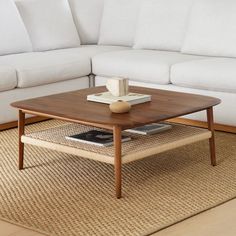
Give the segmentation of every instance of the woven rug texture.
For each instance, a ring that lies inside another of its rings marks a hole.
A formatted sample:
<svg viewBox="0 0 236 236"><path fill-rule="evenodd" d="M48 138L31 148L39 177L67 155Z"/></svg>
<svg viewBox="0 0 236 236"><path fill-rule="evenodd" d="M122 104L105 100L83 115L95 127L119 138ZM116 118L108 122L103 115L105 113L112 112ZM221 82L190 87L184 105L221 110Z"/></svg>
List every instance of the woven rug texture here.
<svg viewBox="0 0 236 236"><path fill-rule="evenodd" d="M227 201L236 197L236 135L220 132L216 133L217 156L218 164L215 168L210 165L208 140L186 146L135 162L123 166L123 198L118 200L114 196L114 174L112 165L102 163L29 145L25 145L25 169L20 172L17 168L18 158L17 129L11 129L0 133L0 218L26 227L35 229L49 235L66 236L94 235L105 236L130 236L149 235L177 222ZM52 120L27 126L27 131L36 131L59 126L66 123Z"/></svg>

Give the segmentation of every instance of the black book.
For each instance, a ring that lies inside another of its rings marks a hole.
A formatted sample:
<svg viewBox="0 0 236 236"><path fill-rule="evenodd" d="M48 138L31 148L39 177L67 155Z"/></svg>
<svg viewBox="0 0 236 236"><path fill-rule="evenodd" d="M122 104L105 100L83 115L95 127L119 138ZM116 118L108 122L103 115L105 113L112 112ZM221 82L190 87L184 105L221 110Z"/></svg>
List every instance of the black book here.
<svg viewBox="0 0 236 236"><path fill-rule="evenodd" d="M80 142L84 143L91 144L99 146L109 146L113 145L113 134L109 132L103 131L94 130L90 130L90 131L74 135L70 136L66 136L66 139ZM122 136L122 142L125 142L131 140L131 138L127 136Z"/></svg>

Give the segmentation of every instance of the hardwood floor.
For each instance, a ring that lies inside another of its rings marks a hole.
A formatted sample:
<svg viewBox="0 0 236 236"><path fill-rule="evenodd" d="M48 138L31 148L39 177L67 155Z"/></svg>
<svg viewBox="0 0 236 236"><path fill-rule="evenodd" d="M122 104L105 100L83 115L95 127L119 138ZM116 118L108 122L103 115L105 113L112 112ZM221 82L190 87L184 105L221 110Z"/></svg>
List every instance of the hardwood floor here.
<svg viewBox="0 0 236 236"><path fill-rule="evenodd" d="M43 234L41 234L37 232L18 226L0 220L0 236L46 236Z"/></svg>
<svg viewBox="0 0 236 236"><path fill-rule="evenodd" d="M211 209L200 214L190 218L172 226L167 228L152 235L153 236L236 236L236 226L235 222L236 216L236 199L235 199L228 202L217 207Z"/></svg>
<svg viewBox="0 0 236 236"><path fill-rule="evenodd" d="M36 116L35 117L31 117L26 119L25 122L26 124L30 124L39 122L47 120L49 120L49 118L42 117ZM7 123L3 124L0 124L0 131L2 131L7 129L16 128L18 125L18 121L15 121Z"/></svg>
<svg viewBox="0 0 236 236"><path fill-rule="evenodd" d="M236 226L235 222L236 216L236 199L235 199L228 202L210 210L204 212L172 226L165 229L156 233L152 234L152 236L223 236L221 235L228 236L236 236ZM2 221L0 221L0 236L46 236L43 234L41 234L34 231L28 230L24 228Z"/></svg>

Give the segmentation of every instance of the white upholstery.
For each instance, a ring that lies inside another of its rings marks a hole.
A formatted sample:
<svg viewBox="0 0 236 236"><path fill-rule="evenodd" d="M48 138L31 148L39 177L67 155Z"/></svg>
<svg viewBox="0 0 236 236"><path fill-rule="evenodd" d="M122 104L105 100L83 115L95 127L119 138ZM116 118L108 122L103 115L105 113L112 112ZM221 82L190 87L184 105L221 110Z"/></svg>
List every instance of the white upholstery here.
<svg viewBox="0 0 236 236"><path fill-rule="evenodd" d="M17 3L18 8L25 24L31 39L33 46L34 51L42 51L55 49L60 48L76 47L80 45L80 39L73 20L71 11L67 0L19 0L15 3Z"/></svg>
<svg viewBox="0 0 236 236"><path fill-rule="evenodd" d="M0 110L5 111L0 114L0 124L17 120L17 109L10 107L10 103L19 100L85 88L89 85L88 74L96 74L96 85L104 83L106 79L114 76L128 78L130 79L130 84L214 96L222 99L222 103L215 108L215 119L217 123L236 126L236 79L236 59L228 57L236 57L236 5L235 0L115 0L16 0L18 10L11 0L0 0ZM193 119L205 120L206 114L201 112L187 116ZM98 45L80 45L80 36L83 44L95 44L99 41ZM226 58L200 56L196 55L222 56ZM135 34L136 35L135 50L131 48L134 43ZM182 44L181 51L187 54L178 52ZM192 1L196 4L192 9ZM185 31L186 18L188 23ZM143 4L144 8L139 4Z"/></svg>
<svg viewBox="0 0 236 236"><path fill-rule="evenodd" d="M0 119L0 124L8 122L15 121L18 119L18 110L10 106L10 104L16 101L18 101L32 98L36 97L45 96L53 94L71 91L82 89L88 87L89 83L88 77L82 77L82 78L65 81L52 84L45 85L29 88L18 88L13 90L5 91L0 93L0 110L5 112L1 112Z"/></svg>
<svg viewBox="0 0 236 236"><path fill-rule="evenodd" d="M219 56L232 57L236 57L236 13L236 0L197 0L193 7L184 45L183 44L182 52L186 53L202 55Z"/></svg>
<svg viewBox="0 0 236 236"><path fill-rule="evenodd" d="M152 88L167 90L170 90L180 92L190 93L208 96L216 97L220 99L221 99L221 104L217 105L214 109L214 121L219 124L231 125L236 126L236 118L235 120L236 114L235 104L236 102L236 93L230 93L213 91L194 89L176 86L171 84L165 85L160 85L158 84L133 81L130 81L130 85L147 87ZM193 113L193 114L185 116L185 118L193 119L195 120L206 121L206 113L207 112L203 111L201 112ZM107 79L108 78L104 77L96 76L96 86L100 86L105 84Z"/></svg>
<svg viewBox="0 0 236 236"><path fill-rule="evenodd" d="M93 57L92 61L93 69L93 73L97 75L110 77L115 76L123 77L139 81L151 82L161 84L166 84L170 83L170 67L174 64L180 62L191 60L201 59L203 57L198 57L194 56L186 55L174 52L157 51L145 50L127 50L123 51L111 52L101 54Z"/></svg>
<svg viewBox="0 0 236 236"><path fill-rule="evenodd" d="M69 0L73 16L81 41L82 44L94 44L98 42L100 26L103 10L103 4L104 0Z"/></svg>
<svg viewBox="0 0 236 236"><path fill-rule="evenodd" d="M137 25L134 48L139 49L154 49L161 50L180 51L182 46L183 41L185 36L189 13L193 2L193 0L145 0L141 6L140 14Z"/></svg>
<svg viewBox="0 0 236 236"><path fill-rule="evenodd" d="M76 78L89 75L91 72L91 59L94 55L117 50L124 50L128 49L124 47L112 46L101 46L91 45L89 46L82 46L77 48L73 48L56 50L45 52L27 53L23 54L11 55L0 57L0 65L7 65L13 67L17 72L18 79L18 83L17 87L21 87L21 88L37 86Z"/></svg>
<svg viewBox="0 0 236 236"><path fill-rule="evenodd" d="M17 85L17 81L16 70L14 68L7 66L0 66L0 92L3 91L14 89Z"/></svg>
<svg viewBox="0 0 236 236"><path fill-rule="evenodd" d="M99 44L104 45L115 45L128 46L132 46L134 41L136 27L136 23L139 11L140 3L141 0L105 0L104 6L104 10L101 25L99 40Z"/></svg>
<svg viewBox="0 0 236 236"><path fill-rule="evenodd" d="M195 89L181 87L170 84L171 85L167 85L145 84L142 83L138 86L147 86L153 88L161 89L166 90L170 90L180 92L196 94L207 96L217 97L217 98L221 99L221 104L218 105L214 107L214 122L219 124L232 125L236 126L236 119L235 121L236 113L235 105L236 101L236 94L234 93L230 93L214 91ZM183 117L196 120L205 121L207 120L206 111L201 111L203 112L197 112ZM130 84L137 85L137 83L132 83Z"/></svg>
<svg viewBox="0 0 236 236"><path fill-rule="evenodd" d="M60 81L68 80L88 75L91 73L91 67L90 58L85 55L85 56L78 53L62 52L64 53L54 53L52 50L51 52L31 53L19 54L0 57L0 65L9 65L15 68L17 72L18 80L18 87L24 88L29 87L52 83Z"/></svg>
<svg viewBox="0 0 236 236"><path fill-rule="evenodd" d="M78 54L91 58L96 55L108 52L124 50L128 50L131 48L119 46L111 46L93 45L82 45L79 47L75 48L63 49L51 51L55 54L58 53L70 53L78 55Z"/></svg>
<svg viewBox="0 0 236 236"><path fill-rule="evenodd" d="M26 52L32 51L32 46L27 32L19 13L17 8L13 0L0 0L0 55L15 53Z"/></svg>
<svg viewBox="0 0 236 236"><path fill-rule="evenodd" d="M232 92L236 93L236 60L228 58L211 58L213 59L208 59L196 61L185 62L173 65L171 71L171 82L176 85L181 86L200 89L213 90L225 92Z"/></svg>

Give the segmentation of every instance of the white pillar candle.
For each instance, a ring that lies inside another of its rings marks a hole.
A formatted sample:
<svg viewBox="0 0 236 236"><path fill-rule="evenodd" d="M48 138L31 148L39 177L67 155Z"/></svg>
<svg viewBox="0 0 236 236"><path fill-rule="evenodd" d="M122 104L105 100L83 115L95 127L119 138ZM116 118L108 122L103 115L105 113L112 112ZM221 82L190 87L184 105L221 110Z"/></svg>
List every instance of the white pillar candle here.
<svg viewBox="0 0 236 236"><path fill-rule="evenodd" d="M127 95L129 92L129 80L127 79L115 77L107 80L106 87L111 94L118 97Z"/></svg>

